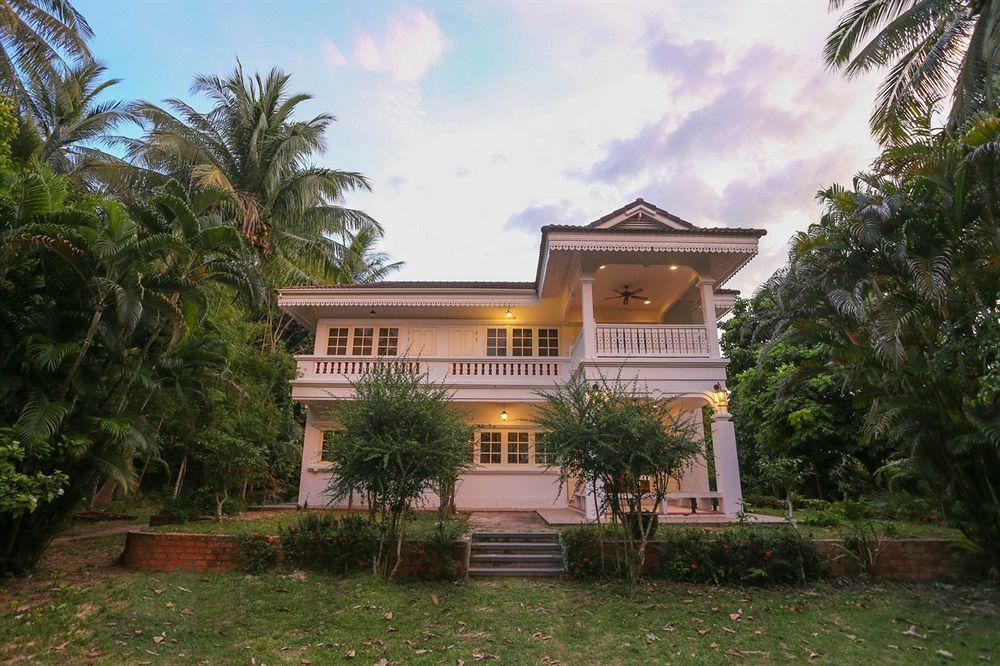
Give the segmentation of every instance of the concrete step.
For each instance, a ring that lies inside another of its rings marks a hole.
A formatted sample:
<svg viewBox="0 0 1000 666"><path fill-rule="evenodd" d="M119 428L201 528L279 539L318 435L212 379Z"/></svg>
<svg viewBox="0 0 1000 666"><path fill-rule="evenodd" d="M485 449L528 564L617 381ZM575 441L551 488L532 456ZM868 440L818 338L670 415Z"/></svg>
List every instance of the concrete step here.
<svg viewBox="0 0 1000 666"><path fill-rule="evenodd" d="M468 560L480 564L520 564L528 562L542 562L558 566L562 566L562 554L555 552L550 553L474 553Z"/></svg>
<svg viewBox="0 0 1000 666"><path fill-rule="evenodd" d="M473 542L532 542L559 543L559 534L555 532L477 532L472 535Z"/></svg>
<svg viewBox="0 0 1000 666"><path fill-rule="evenodd" d="M552 553L561 553L560 545L556 542L479 542L473 541L471 545L471 550L472 554L481 553L537 553L541 552Z"/></svg>
<svg viewBox="0 0 1000 666"><path fill-rule="evenodd" d="M561 568L557 567L469 567L469 576L546 576L551 577L560 576L563 572Z"/></svg>

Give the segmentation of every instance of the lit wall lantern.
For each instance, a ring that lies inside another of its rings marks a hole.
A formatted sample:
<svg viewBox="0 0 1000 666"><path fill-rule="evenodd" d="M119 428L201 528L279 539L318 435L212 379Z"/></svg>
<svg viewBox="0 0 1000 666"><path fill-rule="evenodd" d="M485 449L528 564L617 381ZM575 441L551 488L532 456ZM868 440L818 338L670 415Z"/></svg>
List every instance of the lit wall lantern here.
<svg viewBox="0 0 1000 666"><path fill-rule="evenodd" d="M669 268L669 270L674 271L678 269L678 266L676 265L670 265Z"/></svg>
<svg viewBox="0 0 1000 666"><path fill-rule="evenodd" d="M713 388L713 397L715 401L719 406L724 407L728 406L728 392L720 383L716 383Z"/></svg>
<svg viewBox="0 0 1000 666"><path fill-rule="evenodd" d="M504 405L502 410L500 414L500 418L501 422L507 422L509 417L509 415Z"/></svg>
<svg viewBox="0 0 1000 666"><path fill-rule="evenodd" d="M508 308L504 316L508 319L513 319L514 315L510 309Z"/></svg>

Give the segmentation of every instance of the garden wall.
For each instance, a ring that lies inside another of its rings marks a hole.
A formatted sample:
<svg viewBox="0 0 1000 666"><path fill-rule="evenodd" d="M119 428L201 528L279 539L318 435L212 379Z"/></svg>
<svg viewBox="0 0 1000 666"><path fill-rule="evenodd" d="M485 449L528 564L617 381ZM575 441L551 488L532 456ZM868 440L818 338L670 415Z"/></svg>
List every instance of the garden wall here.
<svg viewBox="0 0 1000 666"><path fill-rule="evenodd" d="M127 533L124 551L120 559L120 564L129 569L151 572L227 572L239 568L238 553L239 537L232 535L211 535L176 533L132 531ZM423 571L441 566L434 557L427 551L419 541L404 542L402 562L399 571L401 575L419 577ZM468 541L458 541L452 545L452 556L457 564L457 575L465 575Z"/></svg>
<svg viewBox="0 0 1000 666"><path fill-rule="evenodd" d="M955 546L954 541L947 539L895 539L886 542L878 557L876 577L880 579L909 582L930 581L972 577L981 574L980 567L971 553ZM827 560L835 576L856 576L859 572L857 563L850 558L844 557L837 540L816 540L815 542Z"/></svg>

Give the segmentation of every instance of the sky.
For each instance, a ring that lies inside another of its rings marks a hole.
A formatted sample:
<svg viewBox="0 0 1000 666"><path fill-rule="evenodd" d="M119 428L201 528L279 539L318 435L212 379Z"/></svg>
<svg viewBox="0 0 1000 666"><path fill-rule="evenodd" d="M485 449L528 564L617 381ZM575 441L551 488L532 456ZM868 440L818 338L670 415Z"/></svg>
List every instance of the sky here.
<svg viewBox="0 0 1000 666"><path fill-rule="evenodd" d="M292 75L291 88L315 96L301 107L303 118L328 111L337 117L316 164L361 172L370 179L373 191L348 193L344 203L372 214L386 228L383 249L406 264L398 279L533 280L542 224L585 224L639 196L699 226L755 227L767 230L759 256L726 285L749 293L784 263L789 237L820 217L815 192L865 169L876 153L866 124L878 77L850 81L822 65L822 46L837 17L828 13L826 0L636 3L514 3L154 2L76 1L96 32L92 50L122 82L113 89L117 97L157 102L177 96L204 110L206 101L188 95L194 74L229 74L238 58L249 72L279 68Z"/></svg>

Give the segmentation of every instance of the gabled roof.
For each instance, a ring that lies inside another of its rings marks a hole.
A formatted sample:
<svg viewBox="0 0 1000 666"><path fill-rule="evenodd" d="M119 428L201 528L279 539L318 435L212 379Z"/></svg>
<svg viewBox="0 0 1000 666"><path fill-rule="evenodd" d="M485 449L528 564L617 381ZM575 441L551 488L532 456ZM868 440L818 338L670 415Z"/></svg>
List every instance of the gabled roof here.
<svg viewBox="0 0 1000 666"><path fill-rule="evenodd" d="M536 282L510 281L381 281L368 284L342 284L320 285L306 285L287 288L284 290L328 290L347 289L352 290L375 289L422 289L470 289L531 290L536 287Z"/></svg>
<svg viewBox="0 0 1000 666"><path fill-rule="evenodd" d="M688 229L697 228L693 224L653 204L646 202L641 197L636 200L590 223L587 228L615 228L635 230L670 229Z"/></svg>

